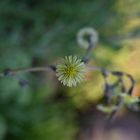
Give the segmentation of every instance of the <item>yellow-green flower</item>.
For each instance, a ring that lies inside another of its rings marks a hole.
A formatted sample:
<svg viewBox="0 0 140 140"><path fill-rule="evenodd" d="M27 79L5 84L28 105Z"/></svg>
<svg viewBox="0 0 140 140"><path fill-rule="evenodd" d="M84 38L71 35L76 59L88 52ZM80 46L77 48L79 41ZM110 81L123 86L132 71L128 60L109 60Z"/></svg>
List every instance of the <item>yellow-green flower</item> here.
<svg viewBox="0 0 140 140"><path fill-rule="evenodd" d="M83 61L75 56L65 56L65 57L62 61L62 63L57 65L56 68L56 76L57 76L59 81L65 85L70 86L68 87L76 86L78 82L79 83L84 79L85 71L85 64L82 62Z"/></svg>

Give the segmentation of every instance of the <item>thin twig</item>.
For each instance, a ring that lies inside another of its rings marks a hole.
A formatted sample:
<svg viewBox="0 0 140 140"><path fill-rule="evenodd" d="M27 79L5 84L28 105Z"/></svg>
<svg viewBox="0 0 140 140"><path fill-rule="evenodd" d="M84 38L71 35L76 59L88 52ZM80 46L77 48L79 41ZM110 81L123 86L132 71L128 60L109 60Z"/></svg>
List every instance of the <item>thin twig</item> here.
<svg viewBox="0 0 140 140"><path fill-rule="evenodd" d="M54 72L55 67L53 66L46 66L42 67L37 67L25 68L11 69L5 69L4 71L0 72L0 77L8 76L12 76L17 74L20 73L33 72L46 71L53 70Z"/></svg>
<svg viewBox="0 0 140 140"><path fill-rule="evenodd" d="M91 51L95 46L96 45L92 43L91 38L90 38L86 41L88 41L89 45L85 52L85 53L82 60L83 60L84 63L87 63L89 59Z"/></svg>

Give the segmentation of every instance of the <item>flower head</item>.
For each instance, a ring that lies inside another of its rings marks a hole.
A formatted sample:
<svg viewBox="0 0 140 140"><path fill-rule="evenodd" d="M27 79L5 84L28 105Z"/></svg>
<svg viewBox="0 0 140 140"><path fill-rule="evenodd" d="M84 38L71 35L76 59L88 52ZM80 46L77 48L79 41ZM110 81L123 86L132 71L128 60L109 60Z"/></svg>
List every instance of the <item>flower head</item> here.
<svg viewBox="0 0 140 140"><path fill-rule="evenodd" d="M62 63L57 65L56 68L56 76L57 76L59 81L65 85L70 86L68 87L76 86L78 82L79 83L84 79L85 69L85 64L82 62L83 61L75 56L65 56L65 57L62 61Z"/></svg>
<svg viewBox="0 0 140 140"><path fill-rule="evenodd" d="M86 49L89 47L89 40L90 42L94 47L96 45L99 39L98 34L98 33L94 28L88 27L86 28L84 28L79 31L77 35L77 41L80 46Z"/></svg>

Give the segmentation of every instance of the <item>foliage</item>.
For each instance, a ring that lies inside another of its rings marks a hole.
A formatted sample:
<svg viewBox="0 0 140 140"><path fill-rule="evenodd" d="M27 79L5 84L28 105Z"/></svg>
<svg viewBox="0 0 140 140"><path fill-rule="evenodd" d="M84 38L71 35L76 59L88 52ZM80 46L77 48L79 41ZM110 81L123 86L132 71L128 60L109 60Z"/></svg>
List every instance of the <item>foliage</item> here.
<svg viewBox="0 0 140 140"><path fill-rule="evenodd" d="M139 0L117 0L119 1L110 0L106 1L102 0L66 0L68 1L60 0L61 1L53 0L0 0L0 69L11 68L26 67L40 65L44 65L53 63L57 63L57 58L69 55L74 55L83 56L84 52L78 46L76 43L76 35L78 30L86 26L93 27L97 30L99 37L99 43L96 48L92 51L92 59L90 64L105 67L111 70L121 70L132 74L136 80L137 84L133 94L139 96L140 80L139 67L140 69L139 59L140 43L139 38L140 24L139 14L140 4ZM87 75L87 81L70 90L58 84L53 73L44 73L16 75L15 77L5 77L0 79L0 140L29 140L27 139L43 140L50 139L48 140L62 139L73 140L75 136L80 128L78 124L77 113L76 109L83 109L88 108L89 103L97 103L102 97L102 85L103 81L97 72L89 72ZM29 85L23 88L19 87L17 82L21 79L26 79L29 81ZM126 79L126 83L130 84Z"/></svg>

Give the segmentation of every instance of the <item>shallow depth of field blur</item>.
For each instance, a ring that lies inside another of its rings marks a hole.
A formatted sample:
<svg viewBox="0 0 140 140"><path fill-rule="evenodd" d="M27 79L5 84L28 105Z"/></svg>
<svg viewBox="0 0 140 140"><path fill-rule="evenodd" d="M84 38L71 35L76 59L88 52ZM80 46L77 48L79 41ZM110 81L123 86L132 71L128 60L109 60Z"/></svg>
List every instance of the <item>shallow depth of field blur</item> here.
<svg viewBox="0 0 140 140"><path fill-rule="evenodd" d="M99 37L99 41L94 51L91 52L90 65L102 67L112 70L120 70L131 74L136 81L136 85L132 95L140 96L140 0L53 0L0 0L0 71L7 68L22 68L34 66L44 66L48 64L56 64L60 58L69 55L76 55L80 57L84 56L84 49L79 47L76 41L76 35L79 30L85 27L92 27L97 30ZM4 77L0 79L0 140L87 140L139 140L140 134L140 113L131 112L126 110L121 112L120 118L117 119L109 128L103 129L105 122L106 115L96 110L95 105L99 102L102 97L103 89L103 80L99 72L90 72L86 74L86 80L74 88L68 88L59 83L53 72L39 72L35 73L29 73L19 74L14 77ZM19 78L27 80L29 84L25 87L20 87L18 83Z"/></svg>

